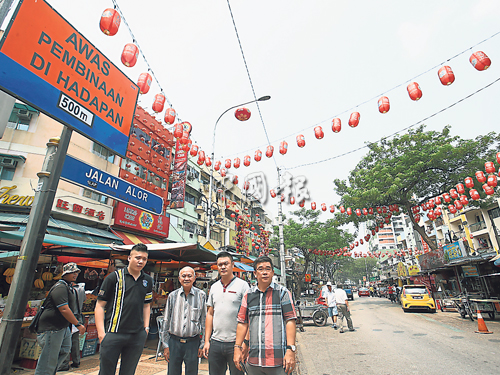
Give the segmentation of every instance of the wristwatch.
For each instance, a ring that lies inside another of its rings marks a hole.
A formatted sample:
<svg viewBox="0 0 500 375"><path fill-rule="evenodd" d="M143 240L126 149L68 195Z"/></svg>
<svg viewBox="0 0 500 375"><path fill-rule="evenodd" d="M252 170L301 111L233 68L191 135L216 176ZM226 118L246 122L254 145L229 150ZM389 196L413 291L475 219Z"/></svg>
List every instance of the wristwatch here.
<svg viewBox="0 0 500 375"><path fill-rule="evenodd" d="M289 348L292 352L296 352L296 346L294 345L287 345L286 347L287 351Z"/></svg>

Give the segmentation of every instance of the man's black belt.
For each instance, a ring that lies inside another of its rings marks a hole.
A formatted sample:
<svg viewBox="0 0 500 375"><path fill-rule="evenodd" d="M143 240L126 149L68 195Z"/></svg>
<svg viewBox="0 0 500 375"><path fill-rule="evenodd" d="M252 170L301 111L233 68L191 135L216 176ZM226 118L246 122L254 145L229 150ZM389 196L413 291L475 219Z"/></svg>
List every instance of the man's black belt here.
<svg viewBox="0 0 500 375"><path fill-rule="evenodd" d="M199 335L198 335L191 337L181 337L171 334L170 335L170 336L181 343L185 343L196 340L198 340L202 337Z"/></svg>

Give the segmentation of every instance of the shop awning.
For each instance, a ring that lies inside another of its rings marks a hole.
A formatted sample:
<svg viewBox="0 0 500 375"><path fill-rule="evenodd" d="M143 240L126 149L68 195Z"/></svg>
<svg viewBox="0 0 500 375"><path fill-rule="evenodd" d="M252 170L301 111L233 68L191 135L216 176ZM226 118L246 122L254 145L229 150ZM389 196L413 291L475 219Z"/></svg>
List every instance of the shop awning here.
<svg viewBox="0 0 500 375"><path fill-rule="evenodd" d="M60 246L64 247L77 248L89 249L98 250L110 250L110 247L108 245L104 245L75 240L69 238L57 236L46 234L44 238L43 245L44 247L51 248L55 246ZM25 231L2 231L0 234L0 238L4 238L20 240L24 239Z"/></svg>
<svg viewBox="0 0 500 375"><path fill-rule="evenodd" d="M189 243L159 243L155 244L146 244L149 252L149 260L166 260L164 259L192 262L215 262L216 260L217 251L213 251L206 249L198 243L191 244ZM134 245L117 245L111 246L113 250L120 252L120 251L128 253Z"/></svg>
<svg viewBox="0 0 500 375"><path fill-rule="evenodd" d="M243 263L237 262L235 262L235 266L242 270L246 272L253 272L254 270L255 269L251 266L247 265Z"/></svg>
<svg viewBox="0 0 500 375"><path fill-rule="evenodd" d="M134 245L140 243L147 244L145 245L152 244L160 244L160 242L154 239L142 236L124 232L114 230L113 232L123 241L124 245Z"/></svg>

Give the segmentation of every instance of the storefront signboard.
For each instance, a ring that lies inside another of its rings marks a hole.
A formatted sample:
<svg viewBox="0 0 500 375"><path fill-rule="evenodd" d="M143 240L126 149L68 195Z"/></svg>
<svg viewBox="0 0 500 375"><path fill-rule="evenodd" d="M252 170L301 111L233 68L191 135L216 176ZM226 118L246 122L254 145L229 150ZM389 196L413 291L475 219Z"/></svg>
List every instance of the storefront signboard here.
<svg viewBox="0 0 500 375"><path fill-rule="evenodd" d="M428 252L418 256L418 261L420 265L422 271L430 270L438 268L443 267L445 263L444 258L444 254L443 249L439 248L436 250L432 250Z"/></svg>
<svg viewBox="0 0 500 375"><path fill-rule="evenodd" d="M479 276L478 271L476 266L469 266L463 265L462 268L463 273L464 277L477 277Z"/></svg>
<svg viewBox="0 0 500 375"><path fill-rule="evenodd" d="M25 0L20 2L8 27L0 43L0 89L38 109L45 114L119 154L125 156L131 126L139 93L137 85L131 80L45 1L41 0Z"/></svg>
<svg viewBox="0 0 500 375"><path fill-rule="evenodd" d="M447 263L452 260L458 258L463 257L462 249L460 245L459 241L453 243L452 244L446 245L443 247L444 254L444 258Z"/></svg>
<svg viewBox="0 0 500 375"><path fill-rule="evenodd" d="M114 225L131 229L154 236L167 238L169 233L170 218L169 214L161 215L153 215L147 212L120 202L116 205Z"/></svg>
<svg viewBox="0 0 500 375"><path fill-rule="evenodd" d="M99 202L85 200L84 198L65 194L55 198L53 207L53 211L77 218L82 218L109 225L111 222L112 207L98 203Z"/></svg>
<svg viewBox="0 0 500 375"><path fill-rule="evenodd" d="M411 265L407 267L409 276L413 276L417 275L420 271L420 269L418 265Z"/></svg>

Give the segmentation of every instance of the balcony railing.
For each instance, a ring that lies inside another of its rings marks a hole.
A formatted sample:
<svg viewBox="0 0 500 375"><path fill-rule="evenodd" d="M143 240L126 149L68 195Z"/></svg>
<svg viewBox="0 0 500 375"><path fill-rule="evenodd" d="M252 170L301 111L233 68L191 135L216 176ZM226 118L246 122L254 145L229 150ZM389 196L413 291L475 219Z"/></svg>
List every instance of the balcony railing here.
<svg viewBox="0 0 500 375"><path fill-rule="evenodd" d="M485 222L483 221L478 222L473 224L470 224L469 227L470 232L476 232L487 228Z"/></svg>

